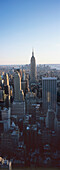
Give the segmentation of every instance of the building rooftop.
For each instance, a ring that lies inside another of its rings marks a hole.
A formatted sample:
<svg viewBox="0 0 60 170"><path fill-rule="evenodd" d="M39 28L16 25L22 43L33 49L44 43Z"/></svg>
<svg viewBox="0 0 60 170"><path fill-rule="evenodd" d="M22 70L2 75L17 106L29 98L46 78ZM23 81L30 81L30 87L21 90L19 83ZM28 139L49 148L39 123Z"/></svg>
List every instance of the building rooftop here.
<svg viewBox="0 0 60 170"><path fill-rule="evenodd" d="M54 80L52 79L57 80L57 77L42 77L42 80Z"/></svg>

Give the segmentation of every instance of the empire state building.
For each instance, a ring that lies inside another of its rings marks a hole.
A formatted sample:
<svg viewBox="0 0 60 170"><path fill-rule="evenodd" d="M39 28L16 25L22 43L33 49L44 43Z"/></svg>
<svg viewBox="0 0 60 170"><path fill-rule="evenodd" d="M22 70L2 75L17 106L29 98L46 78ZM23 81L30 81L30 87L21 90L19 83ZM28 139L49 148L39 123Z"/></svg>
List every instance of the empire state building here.
<svg viewBox="0 0 60 170"><path fill-rule="evenodd" d="M37 74L36 67L36 63L34 55L34 52L32 51L31 63L30 70L30 79L31 83L35 83L37 79Z"/></svg>

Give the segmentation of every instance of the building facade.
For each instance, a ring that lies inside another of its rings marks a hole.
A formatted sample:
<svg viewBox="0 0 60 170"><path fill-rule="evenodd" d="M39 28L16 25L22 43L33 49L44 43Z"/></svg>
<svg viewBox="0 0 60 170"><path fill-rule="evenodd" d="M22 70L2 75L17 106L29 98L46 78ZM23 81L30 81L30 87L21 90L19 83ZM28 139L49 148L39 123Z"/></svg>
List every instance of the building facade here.
<svg viewBox="0 0 60 170"><path fill-rule="evenodd" d="M55 111L56 111L56 107L57 97L57 78L55 77L42 77L42 96L43 104L43 108L46 112L48 110L49 106Z"/></svg>
<svg viewBox="0 0 60 170"><path fill-rule="evenodd" d="M21 78L19 73L17 72L15 72L14 77L14 100L16 101L20 101L20 96L21 84Z"/></svg>

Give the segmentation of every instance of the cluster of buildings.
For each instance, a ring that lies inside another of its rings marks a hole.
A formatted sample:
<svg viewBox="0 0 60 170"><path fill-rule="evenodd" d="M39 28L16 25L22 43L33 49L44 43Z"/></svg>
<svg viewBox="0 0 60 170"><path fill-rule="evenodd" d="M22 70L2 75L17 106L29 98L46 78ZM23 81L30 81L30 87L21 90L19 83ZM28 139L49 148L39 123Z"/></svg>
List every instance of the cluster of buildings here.
<svg viewBox="0 0 60 170"><path fill-rule="evenodd" d="M34 56L34 52L32 52L32 56L31 58L30 65L29 66L25 66L9 68L8 74L6 71L2 72L1 71L0 82L0 156L5 157L6 157L10 160L12 160L12 166L33 166L37 167L44 166L48 167L49 166L60 166L60 144L59 146L60 138L60 96L59 98L60 90L60 78L58 75L56 69L55 71L50 69L50 67L46 67L45 64L42 69L38 66L37 68L36 64L36 61Z"/></svg>

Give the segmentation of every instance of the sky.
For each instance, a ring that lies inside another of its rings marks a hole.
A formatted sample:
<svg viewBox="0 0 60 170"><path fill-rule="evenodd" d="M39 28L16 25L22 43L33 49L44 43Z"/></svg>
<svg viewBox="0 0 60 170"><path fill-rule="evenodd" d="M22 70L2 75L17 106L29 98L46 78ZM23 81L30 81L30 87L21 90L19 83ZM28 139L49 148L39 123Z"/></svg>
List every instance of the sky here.
<svg viewBox="0 0 60 170"><path fill-rule="evenodd" d="M0 65L9 64L28 64L30 63L30 59L32 55L32 49L34 49L34 52L37 64L59 64L60 62L60 0L0 0Z"/></svg>

